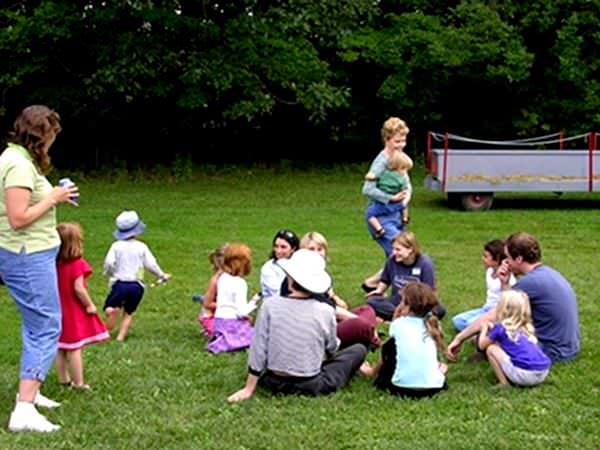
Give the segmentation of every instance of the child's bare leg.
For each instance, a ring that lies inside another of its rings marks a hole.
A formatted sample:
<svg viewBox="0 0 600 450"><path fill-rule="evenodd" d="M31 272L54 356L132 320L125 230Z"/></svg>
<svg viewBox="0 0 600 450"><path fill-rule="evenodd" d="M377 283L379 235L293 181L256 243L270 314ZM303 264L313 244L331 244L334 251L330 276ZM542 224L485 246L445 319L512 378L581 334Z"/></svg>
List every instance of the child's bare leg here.
<svg viewBox="0 0 600 450"><path fill-rule="evenodd" d="M69 357L69 365L71 369L72 379L75 387L80 387L84 385L83 371L82 350L78 349L70 352Z"/></svg>
<svg viewBox="0 0 600 450"><path fill-rule="evenodd" d="M105 325L110 332L115 326L116 322L118 318L119 310L121 308L116 308L108 307L105 309L106 317L106 321Z"/></svg>
<svg viewBox="0 0 600 450"><path fill-rule="evenodd" d="M124 341L133 318L133 317L134 316L129 314L124 311L122 321L121 321L119 333L116 339L116 340L120 342Z"/></svg>
<svg viewBox="0 0 600 450"><path fill-rule="evenodd" d="M56 361L56 366L58 374L59 382L62 384L67 384L70 382L70 378L67 366L66 356L66 352L63 350L59 350L57 354Z"/></svg>
<svg viewBox="0 0 600 450"><path fill-rule="evenodd" d="M368 222L373 228L375 230L376 234L378 234L382 231L384 231L382 226L379 220L378 220L376 216L372 216L368 218Z"/></svg>
<svg viewBox="0 0 600 450"><path fill-rule="evenodd" d="M502 369L501 365L501 361L508 356L497 344L493 344L488 346L486 350L486 354L491 365L500 384L504 385L508 385L508 381Z"/></svg>
<svg viewBox="0 0 600 450"><path fill-rule="evenodd" d="M407 206L403 208L402 213L402 222L405 224L409 222L409 210Z"/></svg>

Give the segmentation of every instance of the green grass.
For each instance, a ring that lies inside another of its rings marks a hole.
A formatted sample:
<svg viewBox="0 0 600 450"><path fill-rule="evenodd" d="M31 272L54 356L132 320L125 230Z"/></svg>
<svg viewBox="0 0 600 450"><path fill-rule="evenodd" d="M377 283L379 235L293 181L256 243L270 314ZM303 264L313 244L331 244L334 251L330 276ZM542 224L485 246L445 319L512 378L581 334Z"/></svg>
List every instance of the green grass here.
<svg viewBox="0 0 600 450"><path fill-rule="evenodd" d="M363 217L365 202L359 191L366 165L304 170L236 169L194 173L190 182L86 181L81 185L81 207L60 206L59 220L81 222L86 234L86 256L96 272L90 280L92 297L100 308L108 290L101 272L103 258L111 242L115 216L123 209L136 209L148 226L144 237L164 270L173 273L173 280L166 285L148 290L124 345L113 342L88 347L84 352L86 381L94 387L91 392L75 392L59 387L54 370L43 387L47 396L64 402L62 407L46 415L64 428L53 435L7 433L6 423L14 403L18 370L20 342L19 317L5 289L0 290L0 386L0 448L221 448L225 449L262 448L597 448L600 442L598 397L600 357L595 344L600 341L597 304L600 194L566 194L558 200L552 194L504 194L496 200L495 209L480 214L449 210L442 195L422 189L422 174L415 172L410 226L436 265L439 291L451 315L484 302L484 273L480 258L483 242L525 229L540 238L544 262L560 270L571 282L577 292L582 334L582 351L574 363L556 365L542 387L493 391L494 377L487 363L469 364L470 344L466 344L458 363L450 366L448 391L434 399L410 402L377 392L366 378L357 378L342 392L325 398L273 397L260 389L250 401L228 406L225 398L243 385L246 375L246 353L210 355L204 351L205 340L196 321L197 307L190 299L192 292L202 292L211 273L206 257L211 249L225 241L244 241L254 250L254 270L247 279L252 290L258 289L258 270L269 254L272 235L283 226L301 233L315 229L326 235L330 245L329 266L337 292L354 306L364 302L359 283L383 264L382 252L366 233ZM453 335L449 319L444 320L447 341Z"/></svg>

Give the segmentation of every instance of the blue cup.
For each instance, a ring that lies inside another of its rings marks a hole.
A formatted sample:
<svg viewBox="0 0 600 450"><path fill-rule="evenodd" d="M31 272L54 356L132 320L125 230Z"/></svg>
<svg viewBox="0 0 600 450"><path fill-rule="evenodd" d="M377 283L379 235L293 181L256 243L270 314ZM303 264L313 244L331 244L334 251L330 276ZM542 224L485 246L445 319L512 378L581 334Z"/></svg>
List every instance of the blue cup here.
<svg viewBox="0 0 600 450"><path fill-rule="evenodd" d="M61 178L58 183L60 187L68 188L76 185L75 184L70 178ZM72 202L78 205L79 203L79 194L74 194L76 195L72 195L69 197Z"/></svg>

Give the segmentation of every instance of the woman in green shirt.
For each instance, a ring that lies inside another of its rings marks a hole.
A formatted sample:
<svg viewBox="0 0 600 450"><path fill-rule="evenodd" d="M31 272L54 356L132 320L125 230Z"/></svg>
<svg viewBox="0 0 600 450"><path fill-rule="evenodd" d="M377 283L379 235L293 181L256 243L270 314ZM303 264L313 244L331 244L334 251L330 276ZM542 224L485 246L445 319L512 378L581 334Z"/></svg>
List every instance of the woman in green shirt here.
<svg viewBox="0 0 600 450"><path fill-rule="evenodd" d="M9 144L0 157L0 179L2 190L0 197L0 274L16 304L22 319L22 347L19 391L15 408L10 417L9 426L10 431L30 431L49 432L58 430L60 426L50 423L34 406L55 407L59 404L41 395L39 390L56 355L61 327L61 316L56 273L56 256L60 243L56 227L55 208L57 204L70 201L69 197L77 194L77 187L52 187L45 176L50 164L48 151L60 130L60 119L57 113L42 105L34 105L24 109L16 120Z"/></svg>

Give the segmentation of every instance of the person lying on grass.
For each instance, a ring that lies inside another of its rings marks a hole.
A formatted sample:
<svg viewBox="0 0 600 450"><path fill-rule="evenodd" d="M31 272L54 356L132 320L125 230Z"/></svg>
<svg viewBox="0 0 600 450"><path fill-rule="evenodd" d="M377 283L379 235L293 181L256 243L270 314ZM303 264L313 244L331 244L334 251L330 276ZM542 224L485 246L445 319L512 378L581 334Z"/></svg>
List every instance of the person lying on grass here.
<svg viewBox="0 0 600 450"><path fill-rule="evenodd" d="M330 394L343 387L363 363L368 350L363 344L354 344L338 352L335 312L331 306L314 299L314 294L324 294L331 286L331 279L325 268L325 260L317 253L304 248L293 253L291 258L277 261L288 277L289 293L284 297L278 296L266 299L259 311L255 326L255 331L248 357L248 374L245 386L228 397L228 402L236 402L248 399L253 395L258 383L274 393L307 395L311 396Z"/></svg>

